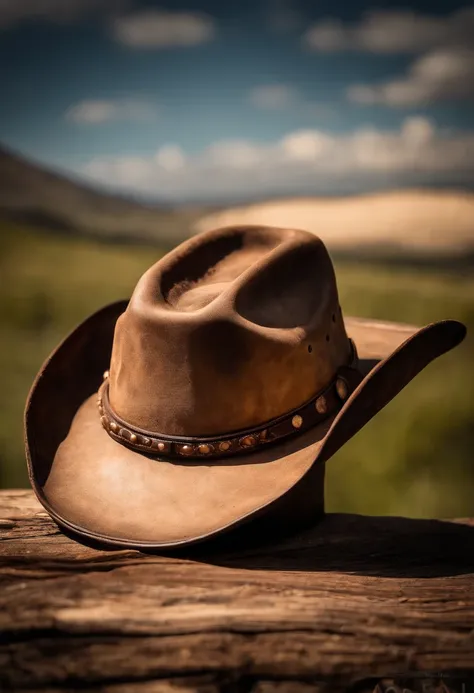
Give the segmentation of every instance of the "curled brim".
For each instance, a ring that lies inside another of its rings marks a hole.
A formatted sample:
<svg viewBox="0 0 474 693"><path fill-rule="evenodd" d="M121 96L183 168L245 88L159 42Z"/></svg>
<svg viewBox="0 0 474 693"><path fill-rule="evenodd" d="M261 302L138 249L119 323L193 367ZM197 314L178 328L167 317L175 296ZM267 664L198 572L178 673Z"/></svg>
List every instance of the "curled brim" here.
<svg viewBox="0 0 474 693"><path fill-rule="evenodd" d="M223 532L266 511L328 459L394 397L431 361L461 342L466 328L457 321L449 320L433 323L422 328L364 319L345 318L347 333L355 341L364 378L336 415L314 428L279 445L269 446L237 458L211 463L161 459L136 452L113 440L101 426L96 405L96 393L109 363L116 320L128 303L123 301L108 306L91 316L68 336L44 364L32 387L25 410L25 440L30 480L41 503L60 525L86 538L133 548L159 548L193 543Z"/></svg>

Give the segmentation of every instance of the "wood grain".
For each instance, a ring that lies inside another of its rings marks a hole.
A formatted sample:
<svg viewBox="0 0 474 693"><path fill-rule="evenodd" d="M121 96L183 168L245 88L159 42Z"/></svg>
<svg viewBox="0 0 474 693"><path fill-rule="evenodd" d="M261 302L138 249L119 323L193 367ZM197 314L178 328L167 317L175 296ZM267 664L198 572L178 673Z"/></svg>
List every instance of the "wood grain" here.
<svg viewBox="0 0 474 693"><path fill-rule="evenodd" d="M74 690L87 686L92 690L182 693L246 692L271 693L345 690L361 679L424 670L474 674L474 520L468 519L445 521L330 514L314 526L287 538L253 536L250 528L196 548L159 554L84 545L61 533L29 491L2 491L0 501L0 690Z"/></svg>

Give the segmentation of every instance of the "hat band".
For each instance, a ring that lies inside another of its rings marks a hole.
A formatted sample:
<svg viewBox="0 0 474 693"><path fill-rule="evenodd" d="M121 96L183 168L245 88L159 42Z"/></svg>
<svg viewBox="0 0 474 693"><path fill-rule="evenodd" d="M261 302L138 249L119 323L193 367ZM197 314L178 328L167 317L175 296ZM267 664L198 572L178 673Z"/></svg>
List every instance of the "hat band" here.
<svg viewBox="0 0 474 693"><path fill-rule="evenodd" d="M297 409L253 428L212 437L182 437L168 436L138 428L121 419L112 409L108 395L108 373L104 374L104 382L98 392L98 406L102 426L112 439L137 451L145 454L175 458L221 458L249 452L262 446L274 443L314 427L338 411L362 379L362 375L355 367L357 358L353 343L351 365L341 367L330 384Z"/></svg>

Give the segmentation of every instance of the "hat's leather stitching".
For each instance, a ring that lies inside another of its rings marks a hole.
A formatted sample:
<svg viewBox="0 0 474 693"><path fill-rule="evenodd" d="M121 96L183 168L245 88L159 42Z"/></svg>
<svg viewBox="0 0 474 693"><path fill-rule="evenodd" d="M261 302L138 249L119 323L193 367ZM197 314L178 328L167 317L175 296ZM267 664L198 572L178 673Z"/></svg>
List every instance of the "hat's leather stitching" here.
<svg viewBox="0 0 474 693"><path fill-rule="evenodd" d="M356 367L358 354L351 339L351 357L349 365L339 368L332 381L327 386L298 408L255 427L211 437L180 437L161 434L136 427L120 418L112 409L108 395L108 377L98 391L98 405L102 426L113 440L142 453L157 456L191 459L195 458L202 459L222 458L250 452L261 446L276 442L314 427L336 413L361 381L363 377Z"/></svg>

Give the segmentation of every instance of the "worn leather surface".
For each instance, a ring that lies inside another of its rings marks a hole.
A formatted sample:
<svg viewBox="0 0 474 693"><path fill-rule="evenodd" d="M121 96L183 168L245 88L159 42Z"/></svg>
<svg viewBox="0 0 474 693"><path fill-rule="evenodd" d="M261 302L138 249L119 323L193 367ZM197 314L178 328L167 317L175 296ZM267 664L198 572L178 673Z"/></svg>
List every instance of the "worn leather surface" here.
<svg viewBox="0 0 474 693"><path fill-rule="evenodd" d="M347 363L350 349L341 314L332 263L322 242L307 231L247 227L226 229L204 234L183 244L153 266L140 280L125 312L117 322L109 377L109 395L111 406L118 416L135 427L172 436L211 436L253 427L280 416L302 404L327 385L340 365Z"/></svg>
<svg viewBox="0 0 474 693"><path fill-rule="evenodd" d="M267 449L233 460L226 460L221 464L157 459L136 452L112 440L102 428L97 416L95 400L93 396L83 404L75 418L68 436L60 446L44 489L45 496L60 515L77 525L106 537L143 542L157 541L163 545L197 538L229 525L279 497L295 484L312 465L320 443L315 437L322 439L330 423L313 430L306 447L300 450L301 442L283 445L273 450Z"/></svg>
<svg viewBox="0 0 474 693"><path fill-rule="evenodd" d="M108 398L107 378L99 389L97 401L97 408L102 427L112 439L138 452L151 455L161 454L167 458L190 459L211 461L215 459L218 464L229 457L241 454L247 454L253 449L282 442L286 438L303 433L307 429L313 428L338 412L343 402L337 389L342 387L345 400L363 378L355 360L352 364L338 369L335 376L326 388L300 407L278 418L255 427L239 431L228 431L221 439L196 437L178 438L169 438L160 433L136 428L119 418L111 408ZM321 406L324 402L324 410L319 411L317 405ZM299 426L294 426L296 419Z"/></svg>
<svg viewBox="0 0 474 693"><path fill-rule="evenodd" d="M343 325L340 314L332 318L337 305L337 292L329 258L321 243L303 232L262 231L262 238L255 229L246 231L206 234L173 251L158 269L156 264L140 281L129 306L126 301L107 307L89 318L68 337L43 366L30 393L25 414L26 448L32 484L45 507L59 523L83 536L125 546L156 547L198 541L265 513L277 524L291 507L292 519L322 513L324 505L324 463L428 363L461 341L466 329L456 321L444 321L419 330L414 327L348 318ZM346 358L346 330L357 346L364 379L336 416L289 441L220 464L157 459L138 453L111 439L101 427L95 400L104 370L108 368L113 345L112 370L116 402L138 419L162 417L159 430L185 431L190 436L230 430L243 420L255 426L264 417L298 399L297 406ZM215 272L204 267L218 258ZM250 233L248 248L240 236ZM156 403L147 415L146 402ZM288 292L279 292L280 281ZM300 309L294 291L301 297ZM265 281L274 287L273 295Z"/></svg>

